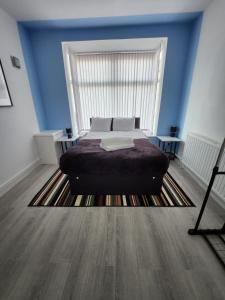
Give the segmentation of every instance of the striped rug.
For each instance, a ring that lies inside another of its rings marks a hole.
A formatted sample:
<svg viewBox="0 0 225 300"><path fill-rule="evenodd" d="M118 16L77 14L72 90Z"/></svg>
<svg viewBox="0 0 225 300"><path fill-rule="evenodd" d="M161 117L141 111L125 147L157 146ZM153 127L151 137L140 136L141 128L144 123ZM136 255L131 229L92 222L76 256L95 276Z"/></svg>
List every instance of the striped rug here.
<svg viewBox="0 0 225 300"><path fill-rule="evenodd" d="M113 206L120 207L188 207L195 206L189 198L168 172L164 177L161 194L158 196L146 195L77 195L75 196L71 195L70 190L69 183L67 175L65 175L58 169L35 196L30 203L29 206L69 207L95 207L106 206L111 207Z"/></svg>

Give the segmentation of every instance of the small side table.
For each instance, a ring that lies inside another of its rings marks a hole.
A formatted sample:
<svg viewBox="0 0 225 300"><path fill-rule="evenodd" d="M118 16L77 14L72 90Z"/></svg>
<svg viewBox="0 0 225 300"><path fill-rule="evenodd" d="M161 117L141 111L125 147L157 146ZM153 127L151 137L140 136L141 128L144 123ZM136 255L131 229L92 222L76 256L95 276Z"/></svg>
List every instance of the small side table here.
<svg viewBox="0 0 225 300"><path fill-rule="evenodd" d="M80 137L74 136L71 138L66 137L68 136L63 136L59 138L58 137L57 142L60 142L62 150L62 153L65 153L70 146L72 146L77 143L77 142L79 138Z"/></svg>
<svg viewBox="0 0 225 300"><path fill-rule="evenodd" d="M177 144L178 143L182 142L182 140L178 138L174 137L166 136L157 136L157 138L159 142L159 148L161 148L161 143L162 145L162 149L164 152L169 154L169 158L171 159L175 159L176 150ZM169 151L167 151L167 144L170 144Z"/></svg>

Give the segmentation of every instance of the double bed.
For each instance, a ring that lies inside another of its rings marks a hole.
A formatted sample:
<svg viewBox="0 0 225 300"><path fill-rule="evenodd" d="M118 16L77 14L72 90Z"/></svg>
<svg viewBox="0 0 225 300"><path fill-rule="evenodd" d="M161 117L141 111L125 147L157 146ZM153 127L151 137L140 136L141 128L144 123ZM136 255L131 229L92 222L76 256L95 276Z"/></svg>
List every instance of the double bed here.
<svg viewBox="0 0 225 300"><path fill-rule="evenodd" d="M77 145L73 146L65 153L61 156L60 163L60 168L62 172L68 175L70 184L71 192L74 195L82 194L83 195L94 194L98 195L107 194L150 194L155 195L160 193L164 174L165 174L169 166L169 162L166 156L159 148L152 144L140 129L138 129L140 120L136 117L135 124L135 129L131 131L127 131L89 132L81 138ZM134 147L127 149L121 149L114 151L105 151L100 145L102 139L111 137L131 137L134 143Z"/></svg>

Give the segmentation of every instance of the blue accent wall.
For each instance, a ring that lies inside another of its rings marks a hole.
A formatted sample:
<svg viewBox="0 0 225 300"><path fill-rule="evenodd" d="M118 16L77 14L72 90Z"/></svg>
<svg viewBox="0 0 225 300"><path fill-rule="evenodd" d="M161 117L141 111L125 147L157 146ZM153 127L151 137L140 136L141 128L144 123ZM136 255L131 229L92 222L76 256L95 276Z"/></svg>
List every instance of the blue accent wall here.
<svg viewBox="0 0 225 300"><path fill-rule="evenodd" d="M30 41L29 32L23 26L19 25L18 27L22 46L24 56L27 69L28 76L32 94L32 96L34 104L38 122L40 130L43 130L47 128L47 121L46 123L47 118L45 112L41 94L40 91L39 80L37 76L37 69L34 63L33 53Z"/></svg>
<svg viewBox="0 0 225 300"><path fill-rule="evenodd" d="M21 40L28 71L29 78L38 118L41 129L59 129L71 126L69 107L66 85L61 42L64 41L73 41L107 39L145 38L156 37L168 37L167 53L166 60L162 96L159 119L158 134L163 135L168 134L170 125L175 125L182 126L183 120L185 115L195 59L201 22L201 13L196 14L185 14L182 19L180 15L167 15L160 19L143 16L88 19L86 23L82 20L30 22L23 22L19 24Z"/></svg>

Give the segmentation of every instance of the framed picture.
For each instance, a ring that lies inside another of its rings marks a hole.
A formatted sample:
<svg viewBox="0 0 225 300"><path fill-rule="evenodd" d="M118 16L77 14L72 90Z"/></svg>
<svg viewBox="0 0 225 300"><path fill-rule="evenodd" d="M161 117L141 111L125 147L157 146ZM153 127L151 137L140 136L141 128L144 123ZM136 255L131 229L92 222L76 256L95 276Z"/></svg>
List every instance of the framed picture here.
<svg viewBox="0 0 225 300"><path fill-rule="evenodd" d="M10 94L7 83L4 72L1 61L0 59L0 107L6 107L14 105L12 103L12 102Z"/></svg>

